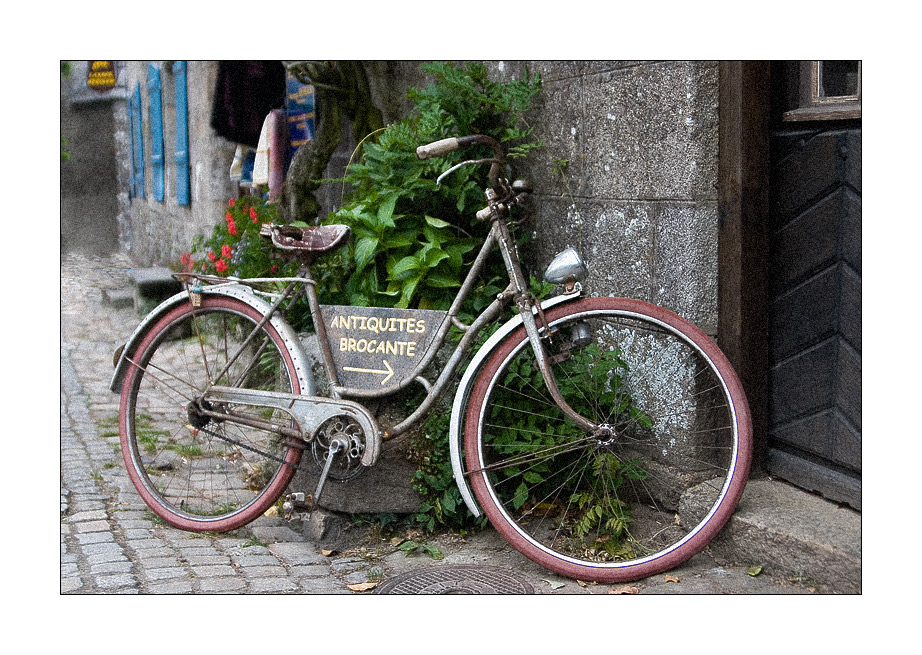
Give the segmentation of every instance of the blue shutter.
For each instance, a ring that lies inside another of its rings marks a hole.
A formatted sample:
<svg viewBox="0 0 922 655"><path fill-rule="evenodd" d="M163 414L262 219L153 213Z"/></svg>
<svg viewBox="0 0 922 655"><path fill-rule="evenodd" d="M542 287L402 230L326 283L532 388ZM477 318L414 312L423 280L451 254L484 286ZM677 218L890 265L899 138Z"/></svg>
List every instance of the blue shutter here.
<svg viewBox="0 0 922 655"><path fill-rule="evenodd" d="M141 122L141 106L140 83L137 84L129 102L130 135L132 155L131 190L133 197L141 198L145 196L143 141Z"/></svg>
<svg viewBox="0 0 922 655"><path fill-rule="evenodd" d="M176 196L179 205L190 205L189 164L188 111L186 72L186 61L176 61L173 66L172 70L175 76L175 82L176 148L174 160L176 165Z"/></svg>
<svg viewBox="0 0 922 655"><path fill-rule="evenodd" d="M157 201L164 201L164 168L163 145L163 130L160 69L152 64L148 64L148 81L149 109L151 129L152 150L151 154L153 195Z"/></svg>

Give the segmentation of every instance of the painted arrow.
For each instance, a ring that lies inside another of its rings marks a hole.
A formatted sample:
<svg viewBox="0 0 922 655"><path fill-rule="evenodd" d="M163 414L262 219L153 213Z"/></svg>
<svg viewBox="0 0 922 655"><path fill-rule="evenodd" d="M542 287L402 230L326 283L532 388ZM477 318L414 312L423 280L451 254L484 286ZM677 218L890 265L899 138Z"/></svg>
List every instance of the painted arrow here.
<svg viewBox="0 0 922 655"><path fill-rule="evenodd" d="M344 366L342 370L351 372L366 373L384 375L381 385L383 386L394 376L394 371L387 360L382 360L386 370L370 369Z"/></svg>

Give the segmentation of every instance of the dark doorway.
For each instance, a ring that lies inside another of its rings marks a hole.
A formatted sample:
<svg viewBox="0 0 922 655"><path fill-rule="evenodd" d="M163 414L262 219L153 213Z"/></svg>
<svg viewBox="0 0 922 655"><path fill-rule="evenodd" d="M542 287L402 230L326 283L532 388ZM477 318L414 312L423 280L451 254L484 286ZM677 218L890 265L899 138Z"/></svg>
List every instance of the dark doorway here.
<svg viewBox="0 0 922 655"><path fill-rule="evenodd" d="M769 342L769 378L766 472L837 501L861 509L861 163L860 62L772 62L771 91L768 294ZM827 82L834 72L840 83L834 86ZM830 88L840 89L844 96L830 96Z"/></svg>

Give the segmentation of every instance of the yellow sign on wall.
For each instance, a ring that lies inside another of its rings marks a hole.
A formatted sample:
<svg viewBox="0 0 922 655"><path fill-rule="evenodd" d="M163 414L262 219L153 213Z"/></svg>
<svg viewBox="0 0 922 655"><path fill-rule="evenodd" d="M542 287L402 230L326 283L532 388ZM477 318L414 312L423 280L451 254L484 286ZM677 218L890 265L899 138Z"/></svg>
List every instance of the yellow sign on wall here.
<svg viewBox="0 0 922 655"><path fill-rule="evenodd" d="M106 92L114 88L117 82L117 75L114 61L89 61L87 69L87 84L90 89L102 93Z"/></svg>

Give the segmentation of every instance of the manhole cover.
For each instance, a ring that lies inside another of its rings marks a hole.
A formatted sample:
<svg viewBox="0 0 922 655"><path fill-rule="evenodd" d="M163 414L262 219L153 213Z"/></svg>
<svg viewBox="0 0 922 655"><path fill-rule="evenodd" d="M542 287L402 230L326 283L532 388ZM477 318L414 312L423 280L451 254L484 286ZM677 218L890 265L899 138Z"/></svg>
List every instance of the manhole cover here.
<svg viewBox="0 0 922 655"><path fill-rule="evenodd" d="M530 584L507 570L496 567L465 565L447 565L439 567L432 567L410 571L385 581L375 588L374 594L473 594L477 595L494 594L534 594L534 589Z"/></svg>

